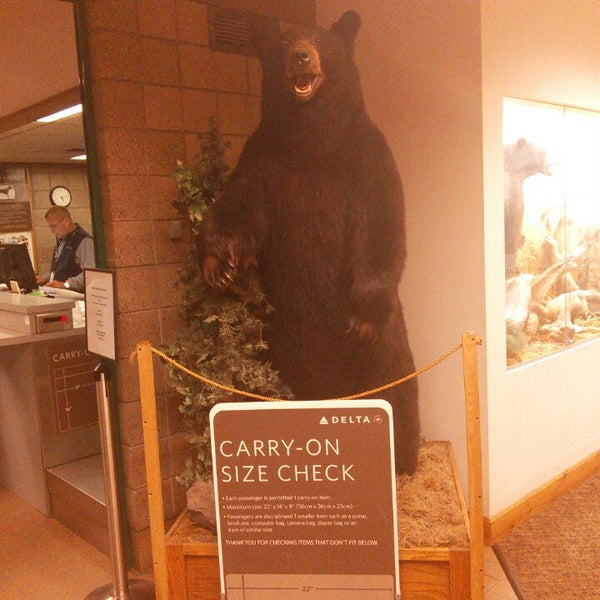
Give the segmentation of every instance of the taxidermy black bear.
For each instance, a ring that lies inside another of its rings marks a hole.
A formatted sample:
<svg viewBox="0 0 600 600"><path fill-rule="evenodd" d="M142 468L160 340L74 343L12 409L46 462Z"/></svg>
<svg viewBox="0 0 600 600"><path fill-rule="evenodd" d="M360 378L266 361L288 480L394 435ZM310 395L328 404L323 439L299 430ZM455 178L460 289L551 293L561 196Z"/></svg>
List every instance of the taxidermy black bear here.
<svg viewBox="0 0 600 600"><path fill-rule="evenodd" d="M516 143L504 146L505 197L505 250L506 272L509 276L518 274L519 270L517 266L517 250L524 245L525 241L522 231L524 212L523 184L527 178L537 174L552 175L546 160L546 151L532 144L522 137Z"/></svg>
<svg viewBox="0 0 600 600"><path fill-rule="evenodd" d="M263 69L262 112L259 127L248 140L238 163L219 198L206 215L199 247L206 281L213 287L226 287L241 267L255 260L264 292L275 310L269 334L270 359L297 399L327 399L358 393L395 381L415 370L397 289L406 260L404 209L402 186L392 154L381 132L373 125L365 111L358 73L353 58L353 43L361 24L359 15L350 10L329 30L309 27L286 31L276 42L263 44L261 60ZM415 379L376 395L390 401L394 415L396 471L411 473L415 471L419 441L418 390Z"/></svg>

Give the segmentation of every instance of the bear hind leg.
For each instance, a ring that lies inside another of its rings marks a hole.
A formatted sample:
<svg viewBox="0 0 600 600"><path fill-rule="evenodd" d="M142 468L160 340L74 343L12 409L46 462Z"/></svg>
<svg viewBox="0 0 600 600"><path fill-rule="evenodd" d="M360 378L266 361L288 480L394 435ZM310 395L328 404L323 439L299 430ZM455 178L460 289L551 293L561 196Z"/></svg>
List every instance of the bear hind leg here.
<svg viewBox="0 0 600 600"><path fill-rule="evenodd" d="M391 401L393 411L394 433L395 470L397 474L405 473L411 476L415 471L417 466L420 443L420 428L417 381L413 379L401 385L399 389L394 391L395 397Z"/></svg>

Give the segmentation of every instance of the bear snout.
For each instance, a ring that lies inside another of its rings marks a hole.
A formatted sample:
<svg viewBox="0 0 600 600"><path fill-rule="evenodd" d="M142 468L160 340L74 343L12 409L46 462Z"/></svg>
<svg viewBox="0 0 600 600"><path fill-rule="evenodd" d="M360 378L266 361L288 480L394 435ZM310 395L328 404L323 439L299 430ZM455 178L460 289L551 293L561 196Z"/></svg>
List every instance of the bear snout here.
<svg viewBox="0 0 600 600"><path fill-rule="evenodd" d="M308 52L301 50L297 50L293 55L293 59L296 64L300 67L306 67L311 60Z"/></svg>
<svg viewBox="0 0 600 600"><path fill-rule="evenodd" d="M321 66L320 56L317 48L307 40L298 40L289 45L286 57L286 61L285 74L291 89L297 99L301 101L306 101L312 98L316 92L324 78Z"/></svg>
<svg viewBox="0 0 600 600"><path fill-rule="evenodd" d="M320 55L316 46L307 40L295 40L288 45L286 59L286 67L288 78L291 74L300 73L310 73L314 75L321 73Z"/></svg>

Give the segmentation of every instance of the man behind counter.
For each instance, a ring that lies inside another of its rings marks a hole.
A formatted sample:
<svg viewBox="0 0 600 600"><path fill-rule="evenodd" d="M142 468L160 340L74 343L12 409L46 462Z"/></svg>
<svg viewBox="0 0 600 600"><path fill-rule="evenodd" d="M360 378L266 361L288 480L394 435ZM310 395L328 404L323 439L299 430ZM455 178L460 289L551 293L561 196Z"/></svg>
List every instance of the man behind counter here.
<svg viewBox="0 0 600 600"><path fill-rule="evenodd" d="M52 206L45 215L46 222L56 238L56 242L50 266L50 273L46 276L37 278L38 285L83 292L84 288L84 279L83 268L95 268L94 248L92 236L79 225L73 222L71 215L67 208L59 206Z"/></svg>

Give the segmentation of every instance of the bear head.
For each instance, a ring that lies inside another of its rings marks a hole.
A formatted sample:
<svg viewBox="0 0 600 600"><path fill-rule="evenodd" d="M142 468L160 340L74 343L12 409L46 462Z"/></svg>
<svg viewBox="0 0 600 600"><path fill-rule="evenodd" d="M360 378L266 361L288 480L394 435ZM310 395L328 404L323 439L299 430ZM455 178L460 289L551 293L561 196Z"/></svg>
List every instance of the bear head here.
<svg viewBox="0 0 600 600"><path fill-rule="evenodd" d="M504 171L520 175L522 179L529 177L536 174L551 175L551 171L547 162L545 150L529 142L524 138L520 138L515 143L505 146L504 151Z"/></svg>
<svg viewBox="0 0 600 600"><path fill-rule="evenodd" d="M270 37L259 41L259 51L263 73L261 123L259 128L262 134L269 137L269 141L290 151L310 150L310 154L335 149L354 120L364 115L364 106L358 73L353 58L354 41L362 23L359 15L353 11L348 11L328 30L316 27L301 27L288 30L274 39Z"/></svg>

